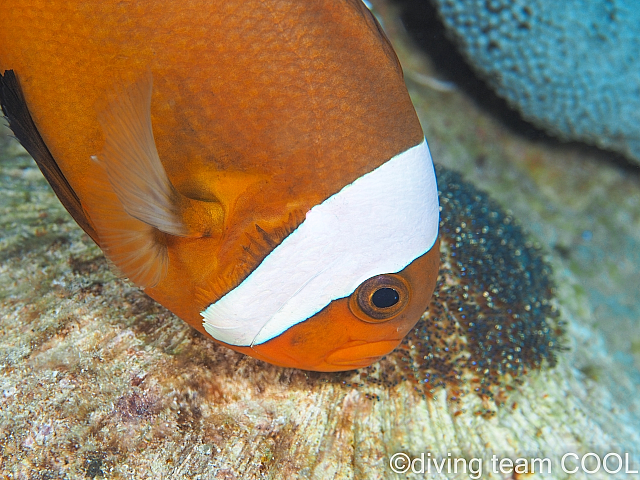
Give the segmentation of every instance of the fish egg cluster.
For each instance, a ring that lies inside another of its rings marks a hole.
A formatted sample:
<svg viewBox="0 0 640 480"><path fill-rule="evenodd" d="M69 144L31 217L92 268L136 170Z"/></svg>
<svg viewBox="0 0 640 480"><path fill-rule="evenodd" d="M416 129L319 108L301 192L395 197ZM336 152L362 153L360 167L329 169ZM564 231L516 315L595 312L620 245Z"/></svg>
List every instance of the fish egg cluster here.
<svg viewBox="0 0 640 480"><path fill-rule="evenodd" d="M373 366L342 378L343 384L365 388L374 384L388 388L404 381L411 381L422 395L431 395L445 386L454 402L459 395L472 391L483 397L493 398L499 392L521 381L522 375L546 365L553 366L561 346L562 326L553 300L555 289L550 265L546 262L540 249L527 236L511 215L503 210L485 194L463 180L459 174L441 167L437 168L441 211L440 231L441 247L441 268L435 293L427 312L395 352Z"/></svg>

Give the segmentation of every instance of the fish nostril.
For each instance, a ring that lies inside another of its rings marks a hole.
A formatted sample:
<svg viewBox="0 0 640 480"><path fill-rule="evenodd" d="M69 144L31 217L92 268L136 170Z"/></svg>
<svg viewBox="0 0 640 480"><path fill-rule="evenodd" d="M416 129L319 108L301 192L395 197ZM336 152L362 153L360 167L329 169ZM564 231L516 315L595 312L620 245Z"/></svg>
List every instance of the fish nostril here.
<svg viewBox="0 0 640 480"><path fill-rule="evenodd" d="M388 308L398 303L400 299L399 293L395 289L391 288L380 288L372 295L371 300L374 305L379 308Z"/></svg>

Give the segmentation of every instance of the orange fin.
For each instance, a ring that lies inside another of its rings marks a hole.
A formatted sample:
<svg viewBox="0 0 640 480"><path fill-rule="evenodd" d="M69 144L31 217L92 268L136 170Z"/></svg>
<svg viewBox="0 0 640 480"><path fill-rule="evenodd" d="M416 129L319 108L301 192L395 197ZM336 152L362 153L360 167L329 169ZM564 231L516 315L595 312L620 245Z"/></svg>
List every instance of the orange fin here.
<svg viewBox="0 0 640 480"><path fill-rule="evenodd" d="M98 117L105 139L103 151L92 159L104 170L104 174L92 179L95 198L92 208L102 247L108 258L120 272L142 288L153 287L165 278L169 265L167 235L187 237L200 237L218 234L222 231L224 212L222 205L217 201L194 200L183 195L172 185L158 155L153 136L150 111L152 88L152 79L150 71L141 80L124 90L115 92L109 105Z"/></svg>
<svg viewBox="0 0 640 480"><path fill-rule="evenodd" d="M84 209L75 192L71 187L56 162L38 131L29 111L17 78L13 70L6 70L4 75L0 74L0 103L5 116L8 120L9 126L18 140L33 158L46 179L65 208L82 229L100 246L100 242L94 226Z"/></svg>
<svg viewBox="0 0 640 480"><path fill-rule="evenodd" d="M158 284L166 275L169 263L165 235L153 227L129 215L124 209L106 177L106 173L92 181L92 194L96 196L93 202L95 206L91 211L94 216L96 228L99 233L101 241L101 247L108 259L115 267L117 272L128 278L137 285L142 288L152 287Z"/></svg>
<svg viewBox="0 0 640 480"><path fill-rule="evenodd" d="M150 73L127 89L115 92L109 106L97 116L106 139L101 154L92 158L106 173L93 180L95 222L101 241L101 246L109 259L121 273L142 288L153 287L165 278L169 265L166 236L197 237L209 236L221 233L225 212L220 202L195 200L182 195L171 183L158 155L153 136L150 111L152 87L152 78Z"/></svg>
<svg viewBox="0 0 640 480"><path fill-rule="evenodd" d="M152 77L150 71L142 79L125 90L116 92L108 107L98 115L98 119L102 127L105 138L103 150L95 159L103 166L113 190L124 209L129 215L167 234L184 237L197 237L208 236L221 232L224 217L223 206L217 201L209 202L187 198L175 189L168 177L157 152L152 129L151 114Z"/></svg>

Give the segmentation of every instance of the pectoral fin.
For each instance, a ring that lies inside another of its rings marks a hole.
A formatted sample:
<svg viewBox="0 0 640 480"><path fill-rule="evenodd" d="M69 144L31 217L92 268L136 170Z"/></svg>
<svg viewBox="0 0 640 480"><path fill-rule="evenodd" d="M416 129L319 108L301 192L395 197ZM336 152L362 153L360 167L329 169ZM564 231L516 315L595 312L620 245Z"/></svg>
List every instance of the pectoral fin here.
<svg viewBox="0 0 640 480"><path fill-rule="evenodd" d="M149 72L142 79L125 90L116 93L108 108L99 114L98 118L103 130L105 141L103 149L97 159L106 171L110 183L125 211L133 217L167 234L184 237L195 237L212 236L221 231L224 217L223 205L216 201L210 202L191 199L178 192L171 183L162 164L158 154L153 136L150 111L152 88L152 78Z"/></svg>
<svg viewBox="0 0 640 480"><path fill-rule="evenodd" d="M196 237L212 236L221 233L224 217L224 210L220 202L195 200L184 196L172 185L160 160L153 136L150 111L152 87L151 73L127 89L115 93L107 108L98 115L105 139L103 151L92 159L103 169L105 174L93 180L93 190L97 196L95 222L102 242L101 246L109 258L122 273L143 288L156 286L165 276L170 263L166 243L167 235L186 237Z"/></svg>
<svg viewBox="0 0 640 480"><path fill-rule="evenodd" d="M106 177L106 173L102 178L95 179L92 183L92 192L98 201L93 201L96 205L92 211L95 219L96 228L100 235L101 247L110 261L116 268L118 272L142 288L152 287L158 284L165 276L169 265L168 255L164 234L153 227L129 215L123 208Z"/></svg>

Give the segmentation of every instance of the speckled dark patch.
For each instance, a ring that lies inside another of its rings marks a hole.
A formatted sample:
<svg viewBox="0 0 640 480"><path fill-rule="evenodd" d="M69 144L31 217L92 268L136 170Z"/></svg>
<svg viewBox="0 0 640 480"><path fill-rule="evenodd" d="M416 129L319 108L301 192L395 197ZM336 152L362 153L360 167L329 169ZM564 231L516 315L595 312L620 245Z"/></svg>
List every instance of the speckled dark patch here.
<svg viewBox="0 0 640 480"><path fill-rule="evenodd" d="M120 417L123 421L135 421L147 419L155 415L159 409L157 405L158 400L152 395L145 394L146 392L140 393L135 390L130 393L119 398L116 403L114 410Z"/></svg>
<svg viewBox="0 0 640 480"><path fill-rule="evenodd" d="M104 473L102 470L103 460L98 456L92 456L87 458L85 464L85 470L86 478L90 478L93 479L97 477L104 477Z"/></svg>
<svg viewBox="0 0 640 480"><path fill-rule="evenodd" d="M459 174L443 168L437 168L441 211L441 269L435 293L427 313L396 351L378 364L342 378L343 383L364 387L374 384L389 387L406 380L415 382L417 391L429 396L442 387L448 387L449 400L454 401L470 389L483 397L492 398L520 381L523 374L546 365L555 366L556 354L562 347L560 341L562 330L553 301L555 288L551 269L539 247L532 242L513 218L485 194L463 180Z"/></svg>

